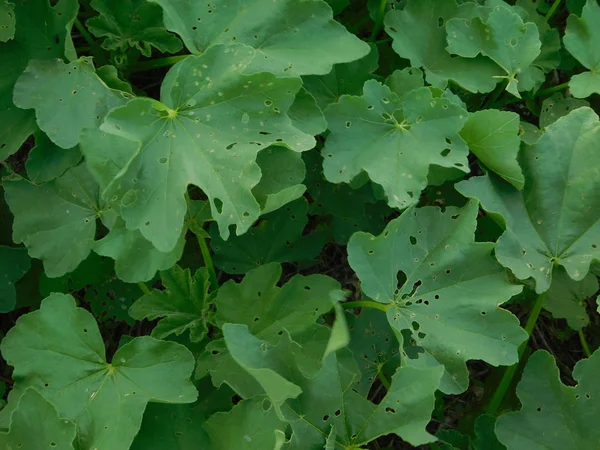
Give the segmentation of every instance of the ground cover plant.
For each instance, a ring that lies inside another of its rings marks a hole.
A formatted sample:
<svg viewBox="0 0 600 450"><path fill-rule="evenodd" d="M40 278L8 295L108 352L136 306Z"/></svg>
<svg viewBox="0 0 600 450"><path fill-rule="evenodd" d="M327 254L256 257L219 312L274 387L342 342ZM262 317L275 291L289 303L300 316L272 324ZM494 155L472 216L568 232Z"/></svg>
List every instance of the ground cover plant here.
<svg viewBox="0 0 600 450"><path fill-rule="evenodd" d="M4 449L147 450L327 449L590 450L600 448L600 304L597 299L600 251L600 6L596 0L209 0L0 0L0 354L0 447Z"/></svg>

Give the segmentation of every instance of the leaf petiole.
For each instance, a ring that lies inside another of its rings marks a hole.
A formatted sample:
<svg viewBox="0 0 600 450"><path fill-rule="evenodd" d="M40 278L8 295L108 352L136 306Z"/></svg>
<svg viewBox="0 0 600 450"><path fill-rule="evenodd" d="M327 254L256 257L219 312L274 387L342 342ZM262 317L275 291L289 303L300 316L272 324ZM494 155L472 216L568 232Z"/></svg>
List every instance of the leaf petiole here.
<svg viewBox="0 0 600 450"><path fill-rule="evenodd" d="M199 245L205 266L207 268L210 278L211 285L213 286L213 291L219 288L219 284L218 280L212 259L208 246L206 242L206 239L198 235L197 237Z"/></svg>
<svg viewBox="0 0 600 450"><path fill-rule="evenodd" d="M358 301L354 301L346 302L340 304L343 309L366 308L378 309L379 310L385 312L391 307L391 304L385 304L377 302L370 300L362 300Z"/></svg>
<svg viewBox="0 0 600 450"><path fill-rule="evenodd" d="M588 343L582 329L578 330L578 333L582 347L587 358L591 357L592 353L591 351Z"/></svg>
<svg viewBox="0 0 600 450"><path fill-rule="evenodd" d="M151 293L151 291L145 283L140 281L140 282L137 283L141 290L145 295L150 295Z"/></svg>

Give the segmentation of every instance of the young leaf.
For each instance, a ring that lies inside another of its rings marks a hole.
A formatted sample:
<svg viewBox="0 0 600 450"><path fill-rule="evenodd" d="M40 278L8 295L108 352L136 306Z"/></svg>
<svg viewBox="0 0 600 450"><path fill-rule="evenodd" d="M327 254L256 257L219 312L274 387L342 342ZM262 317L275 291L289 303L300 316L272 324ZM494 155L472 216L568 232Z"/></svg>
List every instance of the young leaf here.
<svg viewBox="0 0 600 450"><path fill-rule="evenodd" d="M164 27L161 8L157 5L149 3L144 0L93 0L90 6L101 14L90 19L85 23L90 32L97 37L106 37L102 42L102 48L119 53L124 53L130 48L134 48L140 51L143 56L151 57L152 46L163 53L176 53L182 49L181 41L175 36L169 33Z"/></svg>
<svg viewBox="0 0 600 450"><path fill-rule="evenodd" d="M28 177L32 183L37 184L44 183L55 179L59 177L68 169L75 166L81 161L82 156L77 146L70 149L64 149L59 147L55 144L42 132L35 133L35 140L36 144L29 153L26 164L27 173Z"/></svg>
<svg viewBox="0 0 600 450"><path fill-rule="evenodd" d="M102 120L111 109L125 104L129 94L111 90L96 74L91 58L83 57L69 64L56 60L35 60L30 62L27 68L15 83L13 98L15 105L24 109L35 108L38 125L56 145L66 149L72 148L78 144L80 130L87 128L97 128Z"/></svg>
<svg viewBox="0 0 600 450"><path fill-rule="evenodd" d="M447 45L447 38L446 26L449 20L456 16L459 12L459 8L455 0L409 0L403 10L389 11L385 17L385 30L393 39L393 49L402 57L410 60L412 67L424 67L427 81L435 87L445 88L450 79L471 92L489 92L493 90L498 81L497 77L503 75L502 70L493 62L487 58L480 55L473 58L452 57L446 49Z"/></svg>
<svg viewBox="0 0 600 450"><path fill-rule="evenodd" d="M600 42L600 29L596 26L600 21L600 5L594 0L588 0L584 7L580 18L573 14L568 17L566 30L563 40L565 48L586 68L591 71L572 76L569 86L571 94L575 97L580 98L585 98L595 93L600 93L600 76L596 73L600 67L600 52L597 47Z"/></svg>
<svg viewBox="0 0 600 450"><path fill-rule="evenodd" d="M236 274L245 273L258 266L272 262L307 262L315 258L325 243L326 235L318 230L306 235L302 234L308 222L307 212L309 207L305 199L301 198L276 211L266 215L257 226L253 227L245 234L241 236L232 236L226 242L219 237L218 230L214 226L211 232L211 246L215 253L214 263L219 268L228 273Z"/></svg>
<svg viewBox="0 0 600 450"><path fill-rule="evenodd" d="M478 198L486 211L501 216L506 224L506 231L498 241L495 254L499 262L512 270L519 279L533 278L536 283L536 292L541 293L549 289L552 279L553 268L557 265L563 266L571 278L578 281L585 277L593 260L600 258L600 174L596 169L600 156L596 150L600 142L597 130L600 125L598 116L589 108L579 108L547 127L545 134L522 155L521 164L526 181L522 192L492 176L472 178L457 185L457 190L469 198Z"/></svg>
<svg viewBox="0 0 600 450"><path fill-rule="evenodd" d="M520 146L519 127L519 115L513 112L493 110L481 110L470 114L468 119L460 133L461 137L465 140L469 148L477 157L484 164L518 189L522 189L525 181L524 177L517 161Z"/></svg>
<svg viewBox="0 0 600 450"><path fill-rule="evenodd" d="M201 56L191 56L174 66L164 80L161 91L162 103L149 99L136 99L110 113L101 128L104 132L119 136L137 147L103 195L120 203L120 210L128 229L140 231L161 252L170 252L176 244L181 234L186 208L184 195L189 183L199 186L209 198L213 218L218 222L221 236L225 239L229 236L229 225L236 225L238 235L244 233L260 214L259 206L250 191L261 177L255 160L259 150L275 143L284 143L295 151L303 151L314 146L314 139L294 128L285 114L300 87L300 80L296 78L279 78L267 73L244 76L241 72L251 60L254 51L245 45L228 46L214 46ZM106 137L104 141L92 143L86 140L81 145L85 155L92 152L117 162L119 148L113 145L115 137Z"/></svg>
<svg viewBox="0 0 600 450"><path fill-rule="evenodd" d="M517 349L527 336L514 315L498 306L521 291L523 287L510 284L502 267L490 257L494 244L474 242L478 206L475 201L462 208L449 207L442 213L436 206L410 210L390 222L383 233L376 237L366 233L355 233L348 245L348 261L360 279L363 292L376 301L389 305L387 316L390 325L399 332L406 330L412 335L413 344L420 348L414 360L404 354L405 363L419 366L441 364L446 367L440 388L443 392L456 394L464 391L468 385L467 360L481 359L495 366L513 364L518 360Z"/></svg>
<svg viewBox="0 0 600 450"><path fill-rule="evenodd" d="M93 245L96 228L96 219L104 213L97 186L84 165L80 165L66 171L61 177L41 185L35 185L26 180L4 181L4 188L6 201L15 217L13 228L13 238L16 243L24 243L30 255L43 261L46 274L50 277L58 277L74 270L89 254Z"/></svg>
<svg viewBox="0 0 600 450"><path fill-rule="evenodd" d="M16 22L14 10L14 4L6 0L2 0L0 3L0 42L6 42L14 38L15 32Z"/></svg>
<svg viewBox="0 0 600 450"><path fill-rule="evenodd" d="M150 401L170 403L189 403L196 399L197 391L188 378L194 366L192 354L183 346L172 342L160 341L147 336L135 338L116 352L111 363L106 362L104 343L93 316L88 312L75 306L75 300L69 295L53 294L42 302L40 309L20 317L17 324L8 332L1 344L2 355L14 369L15 388L11 392L8 404L14 403L28 387L34 387L57 409L59 417L73 420L77 423L80 448L96 448L100 450L127 450L139 429L146 404ZM8 407L0 414L5 423L13 408Z"/></svg>
<svg viewBox="0 0 600 450"><path fill-rule="evenodd" d="M522 406L520 412L511 412L500 417L497 422L496 431L499 440L510 450L529 448L568 450L593 449L600 441L600 430L595 425L595 419L600 413L599 404L593 400L600 396L600 390L597 381L600 374L600 351L596 351L590 358L579 361L573 371L573 377L579 384L573 387L563 385L559 377L559 371L552 356L544 350L539 350L529 360L517 389L517 394Z"/></svg>
<svg viewBox="0 0 600 450"><path fill-rule="evenodd" d="M171 270L161 272L161 278L165 291L153 290L151 294L143 296L133 304L129 310L129 314L136 320L146 319L151 320L161 319L152 331L152 336L158 339L164 339L174 333L180 335L186 331L190 330L190 341L199 343L206 335L207 330L206 323L206 318L213 295L209 294L209 277L206 268L199 269L192 278L189 268L185 270L178 266L174 266Z"/></svg>
<svg viewBox="0 0 600 450"><path fill-rule="evenodd" d="M74 422L60 418L54 406L33 388L27 388L18 400L16 408L12 413L10 421L10 428L8 432L0 432L0 446L6 449L40 449L51 448L55 450L74 450L73 443L76 436L76 427Z"/></svg>
<svg viewBox="0 0 600 450"><path fill-rule="evenodd" d="M333 20L331 9L323 0L311 0L299 2L295 0L281 0L277 2L270 0L248 0L241 4L234 6L226 3L202 4L193 0L150 0L163 6L165 23L168 29L180 35L189 51L196 54L204 53L211 46L217 44L241 43L256 48L256 58L248 68L248 72L269 72L279 75L294 76L312 74L328 74L333 64L349 62L361 58L369 52L369 46L355 36L347 32L343 26Z"/></svg>
<svg viewBox="0 0 600 450"><path fill-rule="evenodd" d="M30 269L31 261L27 253L26 249L21 247L17 248L4 246L0 246L0 312L4 313L14 310L16 303L16 292L14 284Z"/></svg>
<svg viewBox="0 0 600 450"><path fill-rule="evenodd" d="M468 149L458 133L467 119L467 111L445 98L435 97L429 88L418 89L406 95L402 100L386 86L372 80L365 83L363 97L343 96L339 103L330 105L325 112L331 133L326 142L323 150L324 160L323 166L326 179L334 183L349 182L363 170L367 172L371 180L382 186L391 207L404 208L417 202L421 191L427 184L427 176L430 165L466 169Z"/></svg>

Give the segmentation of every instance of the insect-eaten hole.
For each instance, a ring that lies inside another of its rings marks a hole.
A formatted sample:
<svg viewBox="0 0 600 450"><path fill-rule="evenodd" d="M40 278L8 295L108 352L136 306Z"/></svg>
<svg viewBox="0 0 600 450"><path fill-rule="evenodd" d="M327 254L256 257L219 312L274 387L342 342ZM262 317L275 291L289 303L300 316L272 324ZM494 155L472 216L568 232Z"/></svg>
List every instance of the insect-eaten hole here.
<svg viewBox="0 0 600 450"><path fill-rule="evenodd" d="M395 409L390 407L386 407L385 411L388 413L395 414L396 412L396 410Z"/></svg>
<svg viewBox="0 0 600 450"><path fill-rule="evenodd" d="M218 214L221 214L223 210L223 203L220 199L216 198L213 201Z"/></svg>
<svg viewBox="0 0 600 450"><path fill-rule="evenodd" d="M443 157L445 157L449 155L451 151L451 150L447 148L445 149L439 153Z"/></svg>

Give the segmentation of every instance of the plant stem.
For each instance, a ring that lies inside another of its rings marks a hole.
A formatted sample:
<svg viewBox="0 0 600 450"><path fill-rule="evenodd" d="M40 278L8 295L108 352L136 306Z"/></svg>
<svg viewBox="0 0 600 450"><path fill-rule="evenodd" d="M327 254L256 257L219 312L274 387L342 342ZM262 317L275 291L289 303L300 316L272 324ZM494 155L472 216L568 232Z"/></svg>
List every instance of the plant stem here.
<svg viewBox="0 0 600 450"><path fill-rule="evenodd" d="M219 288L219 284L218 280L211 255L205 238L197 236L198 241L201 252L203 258L204 264L208 271L212 288L213 291Z"/></svg>
<svg viewBox="0 0 600 450"><path fill-rule="evenodd" d="M485 102L482 106L481 109L489 109L491 105L493 105L504 91L506 89L507 83L503 82L500 82L489 96Z"/></svg>
<svg viewBox="0 0 600 450"><path fill-rule="evenodd" d="M378 378L383 386L386 390L387 391L389 391L391 387L391 384L388 379L387 379L383 373L383 365L379 367L378 374Z"/></svg>
<svg viewBox="0 0 600 450"><path fill-rule="evenodd" d="M591 357L592 353L586 339L585 334L584 334L582 329L581 328L578 332L581 344L583 348L585 354L587 358Z"/></svg>
<svg viewBox="0 0 600 450"><path fill-rule="evenodd" d="M99 66L106 64L106 60L99 45L94 41L94 39L78 18L75 18L74 24L76 28L84 39L89 44L90 50L94 58L96 64Z"/></svg>
<svg viewBox="0 0 600 450"><path fill-rule="evenodd" d="M378 309L379 310L385 312L390 308L391 304L385 304L377 302L370 300L362 300L358 301L353 301L340 303L343 309L366 308Z"/></svg>
<svg viewBox="0 0 600 450"><path fill-rule="evenodd" d="M144 282L139 282L137 283L141 290L145 295L149 295L151 294L151 290L148 287Z"/></svg>
<svg viewBox="0 0 600 450"><path fill-rule="evenodd" d="M369 42L375 42L378 35L382 27L385 14L386 4L387 6L387 0L380 0L380 3L378 12L377 19L373 28L371 34L369 38Z"/></svg>
<svg viewBox="0 0 600 450"><path fill-rule="evenodd" d="M548 22L554 14L560 5L562 1L563 0L555 0L545 17L546 22Z"/></svg>
<svg viewBox="0 0 600 450"><path fill-rule="evenodd" d="M507 391L510 386L522 360L523 353L527 347L528 340L519 346L518 354L519 362L511 366L507 367L499 384L497 389L489 403L487 408L486 413L494 416L501 405ZM531 336L538 318L545 302L548 292L547 290L546 292L539 294L525 326L525 330L530 338Z"/></svg>
<svg viewBox="0 0 600 450"><path fill-rule="evenodd" d="M567 82L546 89L540 90L533 94L531 98L535 98L553 94L553 93L560 92L565 90L569 87L569 83ZM512 99L505 101L493 106L497 108L520 102L523 99Z"/></svg>
<svg viewBox="0 0 600 450"><path fill-rule="evenodd" d="M374 42L375 45L378 45L383 44L389 42L390 42L394 39L390 37L388 38L382 39Z"/></svg>
<svg viewBox="0 0 600 450"><path fill-rule="evenodd" d="M131 73L139 72L153 69L158 68L171 66L183 60L192 55L187 54L185 55L180 55L161 58L154 59L138 63L128 71Z"/></svg>

